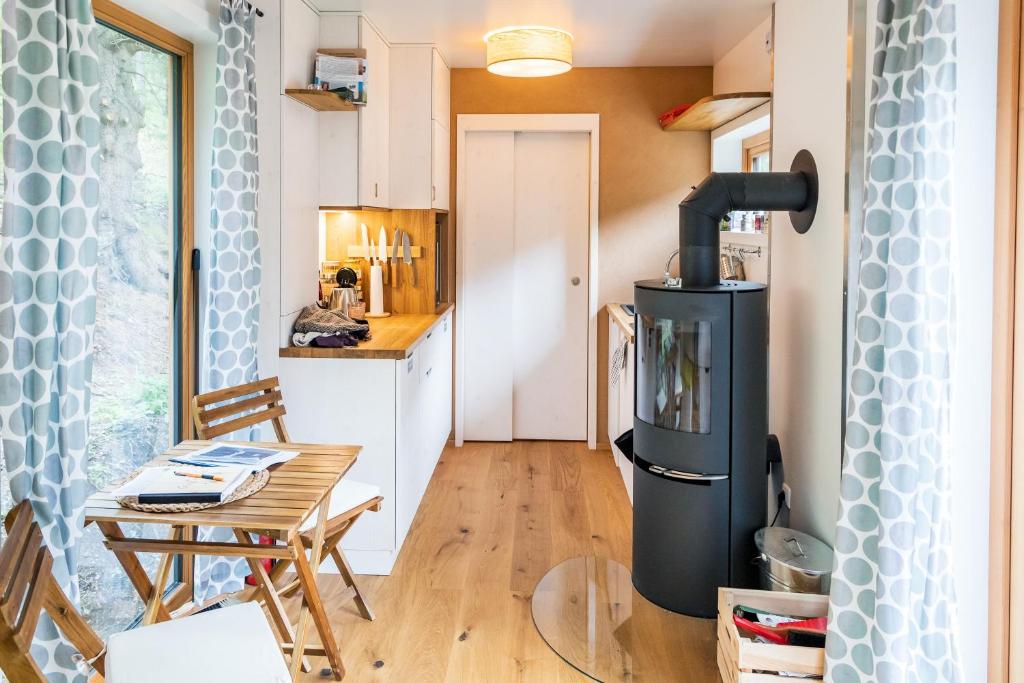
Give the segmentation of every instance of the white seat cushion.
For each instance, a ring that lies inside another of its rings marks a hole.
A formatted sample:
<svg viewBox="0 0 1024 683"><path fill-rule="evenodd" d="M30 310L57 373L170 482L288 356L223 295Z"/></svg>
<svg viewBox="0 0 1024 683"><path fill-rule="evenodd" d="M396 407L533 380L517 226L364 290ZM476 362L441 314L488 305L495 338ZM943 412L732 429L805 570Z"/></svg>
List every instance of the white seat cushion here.
<svg viewBox="0 0 1024 683"><path fill-rule="evenodd" d="M262 610L257 603L249 602L115 634L108 639L105 663L107 683L225 683L231 681L245 681L249 683L289 683L290 674L280 647Z"/></svg>
<svg viewBox="0 0 1024 683"><path fill-rule="evenodd" d="M374 485L351 480L343 478L334 488L330 497L328 520L365 503L380 495L380 488ZM315 526L318 514L314 513L301 526L300 531L309 531Z"/></svg>

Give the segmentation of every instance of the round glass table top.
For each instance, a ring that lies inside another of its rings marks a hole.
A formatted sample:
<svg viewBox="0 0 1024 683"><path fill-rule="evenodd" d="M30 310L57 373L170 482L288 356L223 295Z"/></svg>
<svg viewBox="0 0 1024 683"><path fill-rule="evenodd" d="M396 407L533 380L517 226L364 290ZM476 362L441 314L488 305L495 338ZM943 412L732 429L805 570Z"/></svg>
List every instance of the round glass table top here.
<svg viewBox="0 0 1024 683"><path fill-rule="evenodd" d="M536 586L532 600L532 614L537 631L555 653L580 672L596 680L606 682L633 681L712 681L718 676L715 655L715 622L676 614L660 608L639 595L633 587L629 570L619 563L605 558L585 556L568 559L549 570Z"/></svg>

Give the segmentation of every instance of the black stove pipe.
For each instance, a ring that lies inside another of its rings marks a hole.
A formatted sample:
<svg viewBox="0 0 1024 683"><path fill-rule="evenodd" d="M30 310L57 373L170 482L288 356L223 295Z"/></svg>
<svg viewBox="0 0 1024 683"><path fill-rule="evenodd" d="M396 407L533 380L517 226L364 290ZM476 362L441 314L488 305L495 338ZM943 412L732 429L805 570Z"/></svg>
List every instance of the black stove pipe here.
<svg viewBox="0 0 1024 683"><path fill-rule="evenodd" d="M735 210L758 211L790 211L796 228L800 232L805 232L813 218L817 200L817 177L813 160L808 152L802 151L797 155L791 172L747 173L712 173L679 204L680 264L680 278L682 287L716 287L720 281L720 222L727 213Z"/></svg>

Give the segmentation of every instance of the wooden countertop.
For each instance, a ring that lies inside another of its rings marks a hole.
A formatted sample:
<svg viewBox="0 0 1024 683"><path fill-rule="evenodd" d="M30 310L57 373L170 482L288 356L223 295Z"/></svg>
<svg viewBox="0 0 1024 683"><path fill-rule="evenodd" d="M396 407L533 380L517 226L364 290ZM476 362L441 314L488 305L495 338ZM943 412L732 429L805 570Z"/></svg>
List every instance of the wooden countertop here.
<svg viewBox="0 0 1024 683"><path fill-rule="evenodd" d="M627 336L631 343L635 343L634 318L628 315L619 303L610 303L606 305L610 320L614 321L622 330Z"/></svg>
<svg viewBox="0 0 1024 683"><path fill-rule="evenodd" d="M353 347L335 348L305 347L286 347L279 350L279 357L300 358L393 359L398 360L406 358L453 307L453 304L445 304L432 314L397 314L384 318L369 319L372 338Z"/></svg>

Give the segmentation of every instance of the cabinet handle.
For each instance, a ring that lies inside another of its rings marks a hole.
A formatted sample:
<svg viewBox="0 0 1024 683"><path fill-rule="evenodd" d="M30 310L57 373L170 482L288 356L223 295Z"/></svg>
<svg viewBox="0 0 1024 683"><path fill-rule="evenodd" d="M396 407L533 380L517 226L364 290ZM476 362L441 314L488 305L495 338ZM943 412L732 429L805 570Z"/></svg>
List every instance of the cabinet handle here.
<svg viewBox="0 0 1024 683"><path fill-rule="evenodd" d="M374 196L375 198L378 197L378 184L376 181L374 184Z"/></svg>
<svg viewBox="0 0 1024 683"><path fill-rule="evenodd" d="M432 368L431 368L426 371L425 375L429 377L432 372Z"/></svg>
<svg viewBox="0 0 1024 683"><path fill-rule="evenodd" d="M435 201L436 199L436 186L432 185L432 201Z"/></svg>

